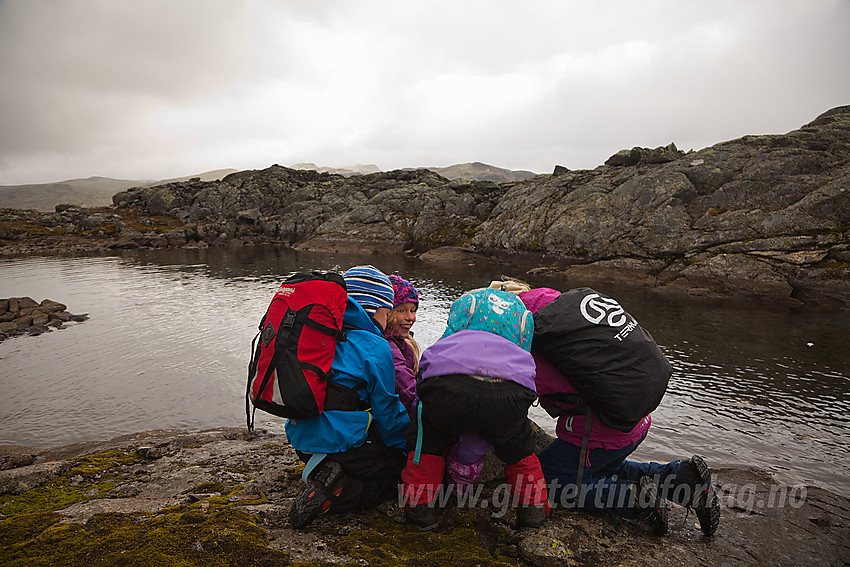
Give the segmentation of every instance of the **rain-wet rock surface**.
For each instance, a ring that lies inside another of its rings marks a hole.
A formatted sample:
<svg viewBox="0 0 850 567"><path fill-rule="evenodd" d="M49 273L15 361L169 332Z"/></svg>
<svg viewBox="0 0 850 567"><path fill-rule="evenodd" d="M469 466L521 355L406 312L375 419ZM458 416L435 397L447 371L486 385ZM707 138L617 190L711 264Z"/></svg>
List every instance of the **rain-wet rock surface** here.
<svg viewBox="0 0 850 567"><path fill-rule="evenodd" d="M439 525L435 531L422 533L403 523L403 514L395 501L359 513L323 515L304 530L292 530L287 520L290 503L303 487L300 478L303 466L284 436L235 428L204 431L154 431L46 450L0 446L0 556L5 564L166 564L179 559L189 565L234 564L281 565L290 563L380 565L843 565L850 561L850 500L815 487L777 485L763 470L715 465L714 476L722 507L720 528L713 538L702 536L694 513L677 506L671 508L668 535L651 537L640 524L558 506L542 529L515 530L513 512L490 506L460 507L451 503L439 513ZM494 498L501 478L491 462L483 496Z"/></svg>

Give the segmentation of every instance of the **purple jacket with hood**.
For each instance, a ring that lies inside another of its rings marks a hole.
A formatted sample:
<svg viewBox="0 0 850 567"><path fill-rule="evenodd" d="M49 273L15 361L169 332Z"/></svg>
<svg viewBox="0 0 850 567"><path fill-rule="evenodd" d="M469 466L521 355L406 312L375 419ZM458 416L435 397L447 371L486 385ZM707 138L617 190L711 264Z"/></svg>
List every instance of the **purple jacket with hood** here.
<svg viewBox="0 0 850 567"><path fill-rule="evenodd" d="M452 374L478 375L509 380L536 392L535 383L535 363L530 353L506 338L489 332L476 330L461 330L439 340L423 352L420 362L420 370L423 380L436 376ZM472 431L461 436L458 445L457 459L464 464L472 464L482 457L489 448L489 444Z"/></svg>
<svg viewBox="0 0 850 567"><path fill-rule="evenodd" d="M396 391L410 418L414 419L416 403L418 399L416 395L416 379L414 371L416 360L416 355L413 349L400 334L386 334L393 357L393 362L395 367L396 385Z"/></svg>
<svg viewBox="0 0 850 567"><path fill-rule="evenodd" d="M588 445L589 449L604 449L613 450L623 448L640 440L650 428L651 420L649 415L645 416L630 432L626 433L606 426L594 415ZM578 393L574 386L550 363L535 350L532 343L531 353L536 364L536 378L537 392L541 397L541 406L546 407L547 403L542 397L549 393ZM556 434L561 440L578 446L582 445L586 416L581 410L571 414L569 407L558 403L557 407L568 412L557 419ZM561 292L548 288L538 288L522 293L518 296L533 314L559 297Z"/></svg>

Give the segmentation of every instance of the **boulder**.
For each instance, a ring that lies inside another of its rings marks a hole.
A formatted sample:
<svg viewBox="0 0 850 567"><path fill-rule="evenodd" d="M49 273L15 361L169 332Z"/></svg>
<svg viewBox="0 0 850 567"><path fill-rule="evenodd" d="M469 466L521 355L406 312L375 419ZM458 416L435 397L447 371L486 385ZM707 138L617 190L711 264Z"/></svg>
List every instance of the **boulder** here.
<svg viewBox="0 0 850 567"><path fill-rule="evenodd" d="M10 298L0 299L0 308L4 308L0 314L0 341L10 337L26 334L37 335L50 331L50 327L62 328L63 324L70 321L81 322L88 319L88 314L75 315L67 312L67 308L64 304L45 298L40 304L28 297L22 298Z"/></svg>
<svg viewBox="0 0 850 567"><path fill-rule="evenodd" d="M673 142L667 146L652 149L639 147L632 148L631 150L621 150L606 160L605 165L612 166L635 166L641 164L659 164L671 162L679 159L686 154L682 151L677 149Z"/></svg>
<svg viewBox="0 0 850 567"><path fill-rule="evenodd" d="M53 313L65 311L67 308L67 306L59 302L48 299L44 299L40 304L41 310L46 313Z"/></svg>

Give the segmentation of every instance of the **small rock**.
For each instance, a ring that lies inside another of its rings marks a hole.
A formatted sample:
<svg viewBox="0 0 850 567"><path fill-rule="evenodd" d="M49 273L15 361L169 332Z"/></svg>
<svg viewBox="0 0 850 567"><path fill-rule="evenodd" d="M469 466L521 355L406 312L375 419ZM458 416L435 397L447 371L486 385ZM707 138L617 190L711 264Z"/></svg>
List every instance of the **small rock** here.
<svg viewBox="0 0 850 567"><path fill-rule="evenodd" d="M158 447L148 446L138 447L137 452L147 460L156 460L162 458L162 450Z"/></svg>
<svg viewBox="0 0 850 567"><path fill-rule="evenodd" d="M0 456L0 470L6 470L20 467L30 465L34 462L35 455L31 453L22 453L18 454L9 454Z"/></svg>
<svg viewBox="0 0 850 567"><path fill-rule="evenodd" d="M61 312L66 311L67 306L59 302L48 299L44 299L40 304L41 310L48 313Z"/></svg>
<svg viewBox="0 0 850 567"><path fill-rule="evenodd" d="M520 543L519 547L521 556L528 561L537 567L560 567L565 565L570 566L577 564L572 559L572 553L562 541L551 537L536 534L523 539Z"/></svg>

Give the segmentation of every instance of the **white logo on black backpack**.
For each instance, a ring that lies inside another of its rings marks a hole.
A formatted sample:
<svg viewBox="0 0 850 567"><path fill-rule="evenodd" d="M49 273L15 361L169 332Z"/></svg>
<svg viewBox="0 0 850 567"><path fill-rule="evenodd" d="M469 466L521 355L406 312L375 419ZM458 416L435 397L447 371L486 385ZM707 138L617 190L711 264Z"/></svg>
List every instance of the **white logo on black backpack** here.
<svg viewBox="0 0 850 567"><path fill-rule="evenodd" d="M599 294L594 293L586 296L582 299L580 306L580 310L584 318L588 321L594 324L605 324L612 327L618 327L623 325L628 321L628 316L618 302L610 298L600 296Z"/></svg>

